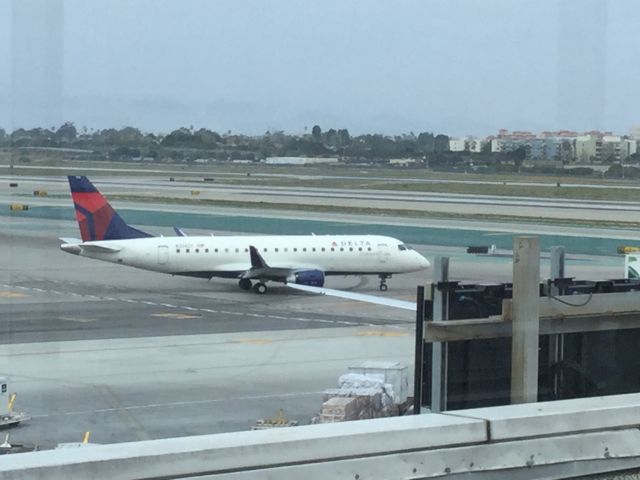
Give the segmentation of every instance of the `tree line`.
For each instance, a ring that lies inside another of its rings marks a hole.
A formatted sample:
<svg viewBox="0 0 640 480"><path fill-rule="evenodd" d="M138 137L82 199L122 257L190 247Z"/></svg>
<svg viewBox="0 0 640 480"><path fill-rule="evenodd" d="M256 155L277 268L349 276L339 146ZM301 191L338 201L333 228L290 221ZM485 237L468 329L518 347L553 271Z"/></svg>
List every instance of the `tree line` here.
<svg viewBox="0 0 640 480"><path fill-rule="evenodd" d="M417 135L413 133L390 136L379 134L367 134L352 136L346 128L322 130L319 125L314 125L309 134L289 134L282 131L266 132L262 135L252 136L228 132L221 134L206 128L182 127L164 135L144 132L129 126L118 129L111 128L98 130L79 129L70 121L57 128L47 128L17 129L10 133L0 129L0 147L39 147L88 149L111 158L163 158L182 159L200 155L204 157L220 160L247 159L256 161L271 156L326 156L373 161L397 158L425 158L432 154L439 154L449 151L449 139L447 135L422 132Z"/></svg>

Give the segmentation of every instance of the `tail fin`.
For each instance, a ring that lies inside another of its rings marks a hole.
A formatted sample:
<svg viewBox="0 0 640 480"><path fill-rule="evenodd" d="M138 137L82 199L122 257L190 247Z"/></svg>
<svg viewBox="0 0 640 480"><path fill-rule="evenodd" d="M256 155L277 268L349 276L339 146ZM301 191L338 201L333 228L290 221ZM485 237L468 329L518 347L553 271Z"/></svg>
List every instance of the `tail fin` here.
<svg viewBox="0 0 640 480"><path fill-rule="evenodd" d="M625 278L632 279L640 279L640 256L637 254L631 254L629 255L625 255Z"/></svg>
<svg viewBox="0 0 640 480"><path fill-rule="evenodd" d="M90 181L84 176L68 176L69 183L74 204L77 221L79 225L82 241L127 239L150 237L153 236L127 225Z"/></svg>

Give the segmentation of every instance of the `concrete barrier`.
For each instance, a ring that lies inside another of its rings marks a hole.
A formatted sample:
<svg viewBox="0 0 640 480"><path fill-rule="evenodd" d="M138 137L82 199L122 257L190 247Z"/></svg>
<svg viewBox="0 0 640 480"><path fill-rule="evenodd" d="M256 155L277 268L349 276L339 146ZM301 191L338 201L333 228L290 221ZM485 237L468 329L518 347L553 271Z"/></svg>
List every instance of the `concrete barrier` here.
<svg viewBox="0 0 640 480"><path fill-rule="evenodd" d="M350 478L354 479L437 478L460 474L473 478L562 478L640 467L640 394L616 396L468 410L444 413L266 430L147 441L8 455L0 460L0 480L94 478L123 479L249 479Z"/></svg>

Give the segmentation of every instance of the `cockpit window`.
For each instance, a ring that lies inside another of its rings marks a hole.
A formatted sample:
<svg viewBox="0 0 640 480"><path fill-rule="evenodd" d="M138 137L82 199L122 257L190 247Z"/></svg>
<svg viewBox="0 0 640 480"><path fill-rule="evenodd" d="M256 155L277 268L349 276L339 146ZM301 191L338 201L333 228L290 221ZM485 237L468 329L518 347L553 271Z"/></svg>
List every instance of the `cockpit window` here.
<svg viewBox="0 0 640 480"><path fill-rule="evenodd" d="M408 250L408 248L403 244L399 244L398 247L399 250L401 251Z"/></svg>

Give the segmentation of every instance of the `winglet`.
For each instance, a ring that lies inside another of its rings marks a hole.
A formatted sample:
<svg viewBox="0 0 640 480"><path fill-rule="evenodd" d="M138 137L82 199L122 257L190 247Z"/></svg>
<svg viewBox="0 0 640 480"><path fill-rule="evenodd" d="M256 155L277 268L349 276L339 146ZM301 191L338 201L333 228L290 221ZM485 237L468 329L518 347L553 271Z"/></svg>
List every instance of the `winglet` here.
<svg viewBox="0 0 640 480"><path fill-rule="evenodd" d="M181 229L178 227L174 226L173 229L177 236L181 237L185 237L187 236L185 232Z"/></svg>
<svg viewBox="0 0 640 480"><path fill-rule="evenodd" d="M251 263L252 268L268 268L268 265L259 253L257 249L253 246L249 246Z"/></svg>

